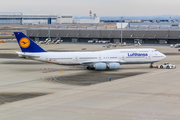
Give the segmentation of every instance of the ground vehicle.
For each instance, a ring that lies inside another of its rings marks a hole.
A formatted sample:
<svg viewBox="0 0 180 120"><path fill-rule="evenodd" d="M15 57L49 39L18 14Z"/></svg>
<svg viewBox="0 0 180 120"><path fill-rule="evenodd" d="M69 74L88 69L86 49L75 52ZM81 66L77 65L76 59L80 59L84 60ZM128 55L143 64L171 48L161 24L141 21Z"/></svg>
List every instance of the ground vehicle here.
<svg viewBox="0 0 180 120"><path fill-rule="evenodd" d="M175 45L174 44L174 48L179 48L180 47L180 43L179 43Z"/></svg>
<svg viewBox="0 0 180 120"><path fill-rule="evenodd" d="M110 41L102 41L102 43L110 43Z"/></svg>
<svg viewBox="0 0 180 120"><path fill-rule="evenodd" d="M102 43L102 40L97 41L100 43Z"/></svg>
<svg viewBox="0 0 180 120"><path fill-rule="evenodd" d="M141 46L141 43L139 41L134 45L137 46Z"/></svg>
<svg viewBox="0 0 180 120"><path fill-rule="evenodd" d="M95 43L95 40L89 40L88 43Z"/></svg>
<svg viewBox="0 0 180 120"><path fill-rule="evenodd" d="M175 69L177 67L174 65L170 64L167 62L163 63L165 64L159 66L159 68L164 69L162 68L171 69Z"/></svg>
<svg viewBox="0 0 180 120"><path fill-rule="evenodd" d="M99 43L98 39L97 41L96 39L95 43Z"/></svg>

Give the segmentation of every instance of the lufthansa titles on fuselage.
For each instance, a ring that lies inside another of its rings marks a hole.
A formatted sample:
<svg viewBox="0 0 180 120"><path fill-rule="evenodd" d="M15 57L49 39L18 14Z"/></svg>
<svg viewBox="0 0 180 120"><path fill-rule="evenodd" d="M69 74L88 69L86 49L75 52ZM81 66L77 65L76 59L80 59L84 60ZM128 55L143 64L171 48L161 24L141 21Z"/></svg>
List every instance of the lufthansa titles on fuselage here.
<svg viewBox="0 0 180 120"><path fill-rule="evenodd" d="M128 53L128 57L145 57L149 55L146 53Z"/></svg>

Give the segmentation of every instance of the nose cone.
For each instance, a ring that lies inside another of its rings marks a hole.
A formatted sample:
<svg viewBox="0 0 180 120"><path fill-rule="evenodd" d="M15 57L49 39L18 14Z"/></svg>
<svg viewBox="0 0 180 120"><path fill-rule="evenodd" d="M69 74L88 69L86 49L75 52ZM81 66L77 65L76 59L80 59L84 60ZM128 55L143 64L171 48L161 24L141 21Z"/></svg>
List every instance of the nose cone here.
<svg viewBox="0 0 180 120"><path fill-rule="evenodd" d="M167 58L165 57L167 56L162 53L160 53L160 56L162 56L162 59L160 60Z"/></svg>
<svg viewBox="0 0 180 120"><path fill-rule="evenodd" d="M164 55L164 60L166 57L166 55L162 54Z"/></svg>

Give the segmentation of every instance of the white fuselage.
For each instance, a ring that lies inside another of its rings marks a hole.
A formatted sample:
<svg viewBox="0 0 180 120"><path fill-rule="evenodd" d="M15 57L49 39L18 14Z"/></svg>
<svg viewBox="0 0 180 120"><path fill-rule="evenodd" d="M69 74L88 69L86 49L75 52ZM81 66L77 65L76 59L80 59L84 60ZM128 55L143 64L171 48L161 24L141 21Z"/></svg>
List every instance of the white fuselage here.
<svg viewBox="0 0 180 120"><path fill-rule="evenodd" d="M33 58L36 60L50 62L60 64L84 64L101 62L108 63L114 62L122 64L134 64L153 63L159 61L165 58L166 56L163 54L159 52L154 49L117 49L113 50L100 51L92 52L51 52L33 53L25 53L25 55L33 56L37 56Z"/></svg>

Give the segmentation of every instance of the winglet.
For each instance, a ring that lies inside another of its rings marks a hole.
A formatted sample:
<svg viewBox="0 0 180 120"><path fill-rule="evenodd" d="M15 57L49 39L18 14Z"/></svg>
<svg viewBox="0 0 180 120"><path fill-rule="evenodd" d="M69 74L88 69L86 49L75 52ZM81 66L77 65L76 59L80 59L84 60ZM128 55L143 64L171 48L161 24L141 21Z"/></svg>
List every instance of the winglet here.
<svg viewBox="0 0 180 120"><path fill-rule="evenodd" d="M24 52L47 52L43 49L32 40L26 36L26 35L21 32L14 32L15 35L18 43L23 53Z"/></svg>

